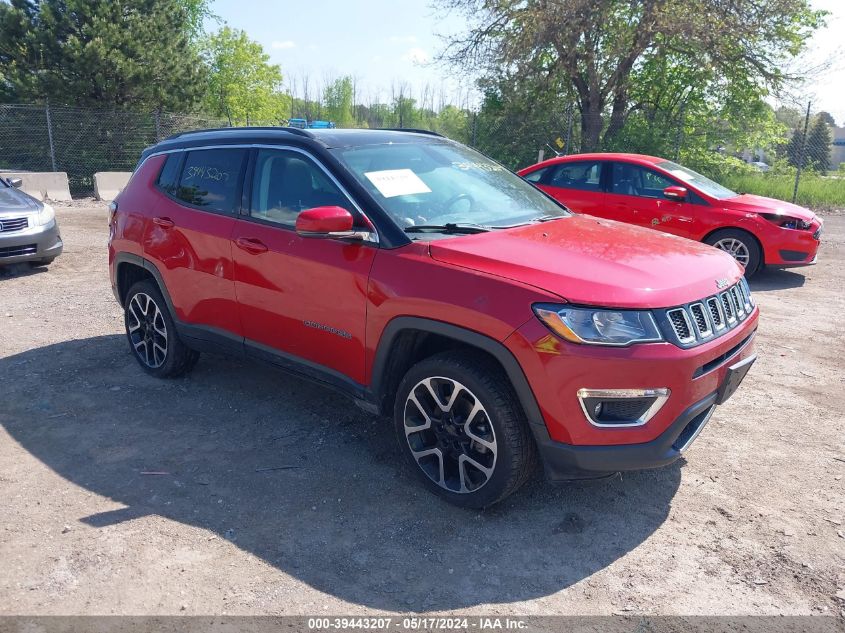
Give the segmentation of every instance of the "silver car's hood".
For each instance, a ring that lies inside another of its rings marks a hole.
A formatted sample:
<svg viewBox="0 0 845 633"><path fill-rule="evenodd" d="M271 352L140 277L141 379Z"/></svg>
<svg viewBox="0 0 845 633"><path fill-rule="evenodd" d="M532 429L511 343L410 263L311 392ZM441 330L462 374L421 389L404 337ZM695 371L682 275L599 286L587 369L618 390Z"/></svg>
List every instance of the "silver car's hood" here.
<svg viewBox="0 0 845 633"><path fill-rule="evenodd" d="M5 186L0 183L0 217L7 217L38 212L42 206L40 202L28 195L14 188Z"/></svg>

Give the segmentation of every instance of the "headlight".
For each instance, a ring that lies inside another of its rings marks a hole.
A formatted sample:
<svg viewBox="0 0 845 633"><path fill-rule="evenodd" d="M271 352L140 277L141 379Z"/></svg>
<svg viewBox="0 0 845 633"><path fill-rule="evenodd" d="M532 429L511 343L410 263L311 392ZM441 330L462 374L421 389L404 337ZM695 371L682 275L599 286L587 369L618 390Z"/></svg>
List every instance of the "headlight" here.
<svg viewBox="0 0 845 633"><path fill-rule="evenodd" d="M625 346L633 343L656 342L664 340L650 311L618 310L610 310L598 308L577 308L563 305L537 304L534 308L535 313L541 321L555 333L570 342L614 346Z"/></svg>
<svg viewBox="0 0 845 633"><path fill-rule="evenodd" d="M38 225L41 226L45 225L51 222L55 217L55 212L52 206L46 203L44 203L42 208L39 212L36 220Z"/></svg>
<svg viewBox="0 0 845 633"><path fill-rule="evenodd" d="M797 230L807 230L811 228L812 224L813 223L786 215L760 213L761 217L782 228Z"/></svg>

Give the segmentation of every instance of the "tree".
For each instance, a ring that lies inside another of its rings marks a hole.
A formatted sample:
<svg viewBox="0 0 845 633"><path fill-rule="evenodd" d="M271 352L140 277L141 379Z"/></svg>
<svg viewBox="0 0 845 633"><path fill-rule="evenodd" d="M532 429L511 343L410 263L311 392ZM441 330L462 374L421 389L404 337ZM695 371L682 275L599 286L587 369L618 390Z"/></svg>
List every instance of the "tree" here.
<svg viewBox="0 0 845 633"><path fill-rule="evenodd" d="M197 22L192 20L191 11L204 11L206 0L12 0L0 4L0 72L4 77L6 99L20 101L40 101L47 99L56 104L141 109L189 110L201 96L204 86L203 68L191 39Z"/></svg>
<svg viewBox="0 0 845 633"><path fill-rule="evenodd" d="M337 127L352 127L355 121L353 108L354 104L353 97L353 81L351 76L344 76L331 82L325 87L323 95L324 109L325 107L324 115L327 119L334 122Z"/></svg>
<svg viewBox="0 0 845 633"><path fill-rule="evenodd" d="M792 167L807 167L808 158L807 149L804 143L804 134L802 129L796 128L793 133L786 147L786 154L788 162Z"/></svg>
<svg viewBox="0 0 845 633"><path fill-rule="evenodd" d="M815 170L823 173L828 171L830 164L830 152L832 141L831 131L826 120L821 117L817 117L808 134L806 149L807 163Z"/></svg>
<svg viewBox="0 0 845 633"><path fill-rule="evenodd" d="M834 117L830 113L825 111L820 111L816 116L817 120L822 120L825 124L831 127L836 127L836 123Z"/></svg>
<svg viewBox="0 0 845 633"><path fill-rule="evenodd" d="M470 25L468 32L453 38L440 59L512 83L526 81L546 86L562 99L573 99L579 108L582 151L596 149L619 134L630 115L643 105L633 98L639 72L654 59L671 56L675 66L705 69L714 82L726 77L742 77L749 86L778 87L785 79L779 64L785 57L798 53L812 30L820 24L825 13L811 10L809 0L735 0L727 3L710 0L577 0L440 0L442 6L463 12Z"/></svg>
<svg viewBox="0 0 845 633"><path fill-rule="evenodd" d="M269 63L269 57L260 44L249 39L244 31L226 26L207 38L204 49L204 55L209 71L209 78L205 104L210 113L229 118L231 122L262 121L275 123L288 117L290 106L287 96L281 93L282 74L280 67Z"/></svg>

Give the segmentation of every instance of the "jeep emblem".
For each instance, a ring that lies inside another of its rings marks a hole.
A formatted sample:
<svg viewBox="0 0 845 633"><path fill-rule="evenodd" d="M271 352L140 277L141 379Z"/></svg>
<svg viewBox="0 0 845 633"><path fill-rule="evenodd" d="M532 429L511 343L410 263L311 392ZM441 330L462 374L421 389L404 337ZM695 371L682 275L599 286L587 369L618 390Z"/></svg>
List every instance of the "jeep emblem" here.
<svg viewBox="0 0 845 633"><path fill-rule="evenodd" d="M728 286L729 283L727 279L723 278L722 278L714 280L718 289L722 289Z"/></svg>

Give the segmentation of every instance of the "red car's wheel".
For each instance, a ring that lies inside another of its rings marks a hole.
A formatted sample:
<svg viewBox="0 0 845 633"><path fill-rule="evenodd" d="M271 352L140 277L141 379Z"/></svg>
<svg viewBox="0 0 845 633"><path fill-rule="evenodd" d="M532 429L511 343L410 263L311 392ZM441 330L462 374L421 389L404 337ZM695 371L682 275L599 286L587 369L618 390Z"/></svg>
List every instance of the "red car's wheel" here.
<svg viewBox="0 0 845 633"><path fill-rule="evenodd" d="M748 232L736 229L726 229L717 231L705 239L705 242L728 253L745 268L745 277L750 277L758 271L761 261L761 251L756 239Z"/></svg>

